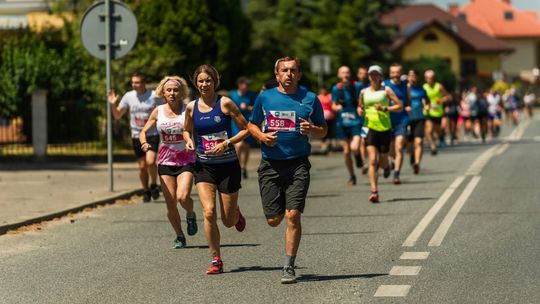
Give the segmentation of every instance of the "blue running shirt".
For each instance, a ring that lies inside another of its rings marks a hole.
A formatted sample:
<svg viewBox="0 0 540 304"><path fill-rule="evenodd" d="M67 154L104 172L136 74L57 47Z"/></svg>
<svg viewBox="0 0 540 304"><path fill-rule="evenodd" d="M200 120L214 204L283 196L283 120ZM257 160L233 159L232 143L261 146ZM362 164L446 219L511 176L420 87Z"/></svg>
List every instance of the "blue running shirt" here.
<svg viewBox="0 0 540 304"><path fill-rule="evenodd" d="M422 100L425 99L429 102L429 99L425 90L421 84L416 86L411 86L410 93L411 91L411 110L409 113L409 119L412 121L422 120L425 119L423 112L424 110L424 104Z"/></svg>
<svg viewBox="0 0 540 304"><path fill-rule="evenodd" d="M408 114L403 110L407 107L409 103L408 98L408 89L407 82L402 81L398 84L394 84L390 79L384 80L384 85L389 87L393 90L397 97L402 103L402 110L398 112L390 112L391 122L392 120L392 125L408 124ZM393 102L390 103L393 104Z"/></svg>

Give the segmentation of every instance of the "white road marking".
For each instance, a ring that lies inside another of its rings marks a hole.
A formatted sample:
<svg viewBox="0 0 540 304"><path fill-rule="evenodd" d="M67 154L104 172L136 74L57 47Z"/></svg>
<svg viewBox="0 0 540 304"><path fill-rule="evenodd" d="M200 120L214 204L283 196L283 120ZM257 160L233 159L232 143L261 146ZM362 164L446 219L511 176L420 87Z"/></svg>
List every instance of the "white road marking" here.
<svg viewBox="0 0 540 304"><path fill-rule="evenodd" d="M405 241L402 246L405 247L410 247L414 246L420 237L432 220L463 181L465 177L463 176L458 176L453 182L443 193L438 200L430 209L425 215L408 237Z"/></svg>
<svg viewBox="0 0 540 304"><path fill-rule="evenodd" d="M403 252L401 256L400 255L400 259L405 260L423 260L427 259L430 253L431 252Z"/></svg>
<svg viewBox="0 0 540 304"><path fill-rule="evenodd" d="M409 292L411 288L411 285L381 285L377 290L374 296L375 297L406 297Z"/></svg>
<svg viewBox="0 0 540 304"><path fill-rule="evenodd" d="M499 155L503 154L509 147L510 145L509 143L505 143L503 144L495 151L495 155Z"/></svg>
<svg viewBox="0 0 540 304"><path fill-rule="evenodd" d="M470 176L472 176L479 175L482 170L484 167L495 154L495 151L500 148L500 144L493 146L480 155L471 165L467 171L465 175Z"/></svg>
<svg viewBox="0 0 540 304"><path fill-rule="evenodd" d="M398 276L413 276L418 275L422 267L420 266L393 266L389 273L389 275Z"/></svg>
<svg viewBox="0 0 540 304"><path fill-rule="evenodd" d="M531 122L530 119L519 124L511 133L508 137L508 140L511 141L515 141L520 140L523 136L524 133L528 127Z"/></svg>
<svg viewBox="0 0 540 304"><path fill-rule="evenodd" d="M534 136L533 139L535 141L540 141L540 136Z"/></svg>
<svg viewBox="0 0 540 304"><path fill-rule="evenodd" d="M428 244L428 246L440 246L449 229L453 223L457 215L463 206L478 184L481 178L480 176L474 176L454 204L435 232L432 238Z"/></svg>

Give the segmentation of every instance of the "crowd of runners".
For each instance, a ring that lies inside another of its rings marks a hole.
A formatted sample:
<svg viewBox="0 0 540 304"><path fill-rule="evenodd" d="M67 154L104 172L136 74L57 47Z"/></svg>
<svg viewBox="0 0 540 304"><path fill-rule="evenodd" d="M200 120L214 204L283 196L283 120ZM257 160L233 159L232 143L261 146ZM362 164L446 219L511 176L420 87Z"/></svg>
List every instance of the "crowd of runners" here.
<svg viewBox="0 0 540 304"><path fill-rule="evenodd" d="M188 236L196 235L198 228L191 192L194 183L202 205L204 229L211 256L211 263L206 274L218 274L224 272L218 223L218 202L221 221L225 227L243 232L247 227L238 202L242 179L248 178L247 166L251 145L260 145L262 157L257 171L262 207L268 226L275 227L285 220L285 263L280 283L296 283L295 263L302 232L301 221L310 182L310 138L321 138L323 150L330 149L334 138L339 141L349 176L347 183L352 187L357 184L356 169L369 176L371 191L368 201L379 203L378 176L381 171L385 179L393 175L393 184L399 184L405 149L410 152L410 164L415 174L420 173L425 137L432 155L436 156L440 147L457 142L458 126L464 125L466 136L498 136L501 125L501 112L516 124L520 106L514 91L510 90L502 95L492 90L480 95L474 86L458 100L438 82L434 71L403 71L401 64L391 64L387 79L381 66L360 67L355 81L349 67L339 67L337 75L340 81L329 90L322 88L318 96L299 84L302 74L300 61L293 57L282 57L275 62L274 70L275 78L265 83L258 94L249 90L249 80L243 76L237 80L238 89L219 95L220 77L216 68L206 64L197 67L191 79L199 97L190 101L190 85L180 76L165 76L154 91L146 88L144 75L136 73L131 76L132 89L121 98L112 90L108 97L116 120L129 110L133 147L139 167L139 175L144 191L143 202L159 199L158 176L167 208L167 216L176 234L173 248L184 248L187 244L178 205L184 209ZM425 83L419 81L423 72Z"/></svg>

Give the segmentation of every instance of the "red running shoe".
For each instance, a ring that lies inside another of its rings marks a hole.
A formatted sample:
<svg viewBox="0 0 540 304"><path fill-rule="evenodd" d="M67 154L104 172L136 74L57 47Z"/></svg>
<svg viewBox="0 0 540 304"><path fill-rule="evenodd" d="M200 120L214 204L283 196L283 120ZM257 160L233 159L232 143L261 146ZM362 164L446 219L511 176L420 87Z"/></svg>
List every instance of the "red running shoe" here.
<svg viewBox="0 0 540 304"><path fill-rule="evenodd" d="M413 168L414 170L414 174L417 174L415 175L419 174L420 170L420 168L419 164L414 164Z"/></svg>
<svg viewBox="0 0 540 304"><path fill-rule="evenodd" d="M236 224L235 225L236 230L240 232L244 231L244 230L246 226L246 221L241 212L239 206L237 210L238 216L238 220Z"/></svg>
<svg viewBox="0 0 540 304"><path fill-rule="evenodd" d="M379 197L377 192L372 192L371 195L370 195L368 200L373 203L379 203Z"/></svg>
<svg viewBox="0 0 540 304"><path fill-rule="evenodd" d="M223 273L223 261L218 257L217 257L212 260L210 268L207 270L206 274L209 275L218 274Z"/></svg>

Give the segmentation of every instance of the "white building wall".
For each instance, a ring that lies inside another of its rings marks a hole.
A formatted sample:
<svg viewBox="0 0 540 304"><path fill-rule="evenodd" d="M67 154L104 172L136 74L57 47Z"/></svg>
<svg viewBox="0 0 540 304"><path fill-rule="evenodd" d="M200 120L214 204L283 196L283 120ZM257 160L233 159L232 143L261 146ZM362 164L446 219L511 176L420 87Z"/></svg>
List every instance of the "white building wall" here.
<svg viewBox="0 0 540 304"><path fill-rule="evenodd" d="M502 67L504 72L511 76L517 76L521 75L524 71L530 72L537 65L538 61L538 44L540 41L540 39L504 39L504 41L515 49L515 51L508 55L503 55L502 60Z"/></svg>

